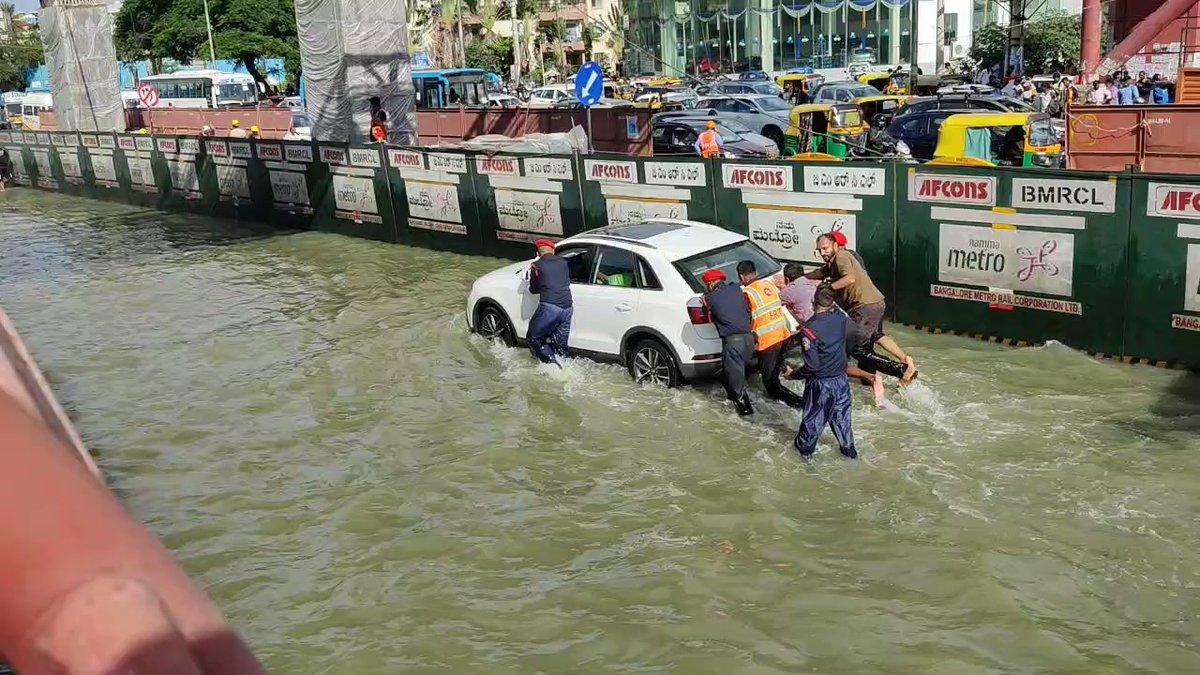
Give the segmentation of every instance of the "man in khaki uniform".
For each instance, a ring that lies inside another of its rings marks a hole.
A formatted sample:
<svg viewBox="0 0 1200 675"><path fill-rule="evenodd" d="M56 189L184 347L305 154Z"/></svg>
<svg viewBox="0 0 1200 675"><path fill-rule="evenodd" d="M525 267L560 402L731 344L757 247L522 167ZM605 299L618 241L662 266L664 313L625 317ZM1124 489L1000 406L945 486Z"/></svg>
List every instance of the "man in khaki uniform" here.
<svg viewBox="0 0 1200 675"><path fill-rule="evenodd" d="M900 382L907 384L917 375L916 362L889 336L883 333L883 322L886 306L885 299L856 257L840 246L835 238L829 234L824 234L817 238L817 251L825 262L824 266L809 273L808 278L827 280L833 289L841 293L841 302L857 332L857 341L851 352L871 353L876 342L906 366Z"/></svg>

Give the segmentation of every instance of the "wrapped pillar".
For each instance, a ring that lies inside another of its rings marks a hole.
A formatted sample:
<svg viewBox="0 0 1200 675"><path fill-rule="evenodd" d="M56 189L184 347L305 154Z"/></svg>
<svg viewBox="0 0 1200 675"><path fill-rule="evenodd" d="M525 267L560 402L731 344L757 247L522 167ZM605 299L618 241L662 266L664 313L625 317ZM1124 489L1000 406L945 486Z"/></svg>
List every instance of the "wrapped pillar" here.
<svg viewBox="0 0 1200 675"><path fill-rule="evenodd" d="M44 49L58 129L65 131L124 131L126 124L120 90L118 66L113 41L113 26L106 4L97 0L41 0L40 33Z"/></svg>
<svg viewBox="0 0 1200 675"><path fill-rule="evenodd" d="M406 21L406 3L402 0L295 0L295 7L302 66L305 83L307 113L312 123L312 135L315 140L337 142L369 142L373 115L380 110L386 113L389 143L415 145L417 136Z"/></svg>

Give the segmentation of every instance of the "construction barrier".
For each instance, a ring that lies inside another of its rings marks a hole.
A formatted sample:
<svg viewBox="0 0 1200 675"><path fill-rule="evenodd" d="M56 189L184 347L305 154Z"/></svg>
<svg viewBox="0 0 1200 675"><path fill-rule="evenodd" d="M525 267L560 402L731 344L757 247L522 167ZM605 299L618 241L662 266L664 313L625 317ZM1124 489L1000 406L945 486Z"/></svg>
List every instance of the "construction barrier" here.
<svg viewBox="0 0 1200 675"><path fill-rule="evenodd" d="M840 230L863 258L874 282L887 297L890 317L905 323L1017 344L1054 340L1099 355L1200 369L1200 180L1148 174L851 162L841 163L589 155L544 156L299 142L114 134L0 132L0 144L13 158L15 183L152 206L269 223L280 229L309 228L459 252L521 259L532 256L531 242L657 217L695 219L744 234L778 259L817 266L816 239L820 233Z"/></svg>

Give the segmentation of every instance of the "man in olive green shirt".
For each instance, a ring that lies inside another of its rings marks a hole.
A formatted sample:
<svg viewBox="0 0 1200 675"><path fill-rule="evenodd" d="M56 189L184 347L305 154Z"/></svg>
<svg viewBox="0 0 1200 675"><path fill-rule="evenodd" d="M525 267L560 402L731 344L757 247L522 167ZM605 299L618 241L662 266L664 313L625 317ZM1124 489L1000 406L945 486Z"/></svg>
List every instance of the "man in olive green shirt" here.
<svg viewBox="0 0 1200 675"><path fill-rule="evenodd" d="M817 238L817 250L826 264L810 273L809 278L829 280L833 289L842 293L842 305L856 328L857 340L854 351L870 353L876 343L906 366L900 382L907 384L917 373L916 362L889 336L883 333L883 322L886 306L885 299L857 258L848 250L840 246L834 237L828 234L824 234Z"/></svg>

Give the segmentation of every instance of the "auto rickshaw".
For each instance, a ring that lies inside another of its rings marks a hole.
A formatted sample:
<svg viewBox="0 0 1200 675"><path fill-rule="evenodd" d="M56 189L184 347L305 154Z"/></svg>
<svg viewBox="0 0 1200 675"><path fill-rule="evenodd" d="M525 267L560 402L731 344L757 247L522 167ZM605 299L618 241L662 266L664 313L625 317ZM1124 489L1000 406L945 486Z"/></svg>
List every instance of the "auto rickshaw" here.
<svg viewBox="0 0 1200 675"><path fill-rule="evenodd" d="M872 71L861 74L856 78L859 83L868 85L873 87L881 92L885 92L889 85L891 74L886 71Z"/></svg>
<svg viewBox="0 0 1200 675"><path fill-rule="evenodd" d="M606 83L603 88L603 98L618 99L632 101L634 97L635 88L630 85L619 83Z"/></svg>
<svg viewBox="0 0 1200 675"><path fill-rule="evenodd" d="M844 103L832 104L825 103L794 106L789 115L789 127L785 136L783 155L790 156L805 152L825 153L840 158L849 156L853 147L863 146L868 128L863 121L861 110L857 105Z"/></svg>
<svg viewBox="0 0 1200 675"><path fill-rule="evenodd" d="M865 124L872 126L885 126L890 119L895 116L906 102L909 97L897 95L880 95L878 96L865 96L854 99L852 103L859 106Z"/></svg>
<svg viewBox="0 0 1200 675"><path fill-rule="evenodd" d="M1062 158L1062 148L1049 116L1044 113L963 113L949 116L940 127L934 157L929 163L939 165L990 166L998 165L1055 167L1060 165Z"/></svg>
<svg viewBox="0 0 1200 675"><path fill-rule="evenodd" d="M937 75L916 75L914 83L912 73L904 71L897 71L890 76L884 93L896 95L919 96L933 95L941 88L959 83L958 80Z"/></svg>
<svg viewBox="0 0 1200 675"><path fill-rule="evenodd" d="M825 81L823 76L810 73L786 73L779 76L775 79L776 84L783 89L783 97L790 102L795 102L795 98L793 92L796 87L804 87L810 92Z"/></svg>
<svg viewBox="0 0 1200 675"><path fill-rule="evenodd" d="M645 83L645 86L650 87L668 87L682 84L682 79L669 77L664 77L662 78L653 79Z"/></svg>

